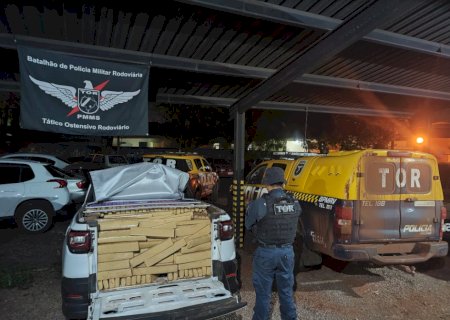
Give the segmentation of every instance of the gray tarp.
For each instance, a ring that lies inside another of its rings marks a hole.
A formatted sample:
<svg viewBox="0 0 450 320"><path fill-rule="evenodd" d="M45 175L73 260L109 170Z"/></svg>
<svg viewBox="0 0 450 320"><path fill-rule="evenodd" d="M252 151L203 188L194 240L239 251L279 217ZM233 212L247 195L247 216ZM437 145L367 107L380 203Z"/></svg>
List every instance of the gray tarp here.
<svg viewBox="0 0 450 320"><path fill-rule="evenodd" d="M146 162L132 164L101 170L90 171L96 201L115 200L140 200L163 199L179 199L183 198L183 192L189 179L189 174L176 169L171 168L164 165Z"/></svg>

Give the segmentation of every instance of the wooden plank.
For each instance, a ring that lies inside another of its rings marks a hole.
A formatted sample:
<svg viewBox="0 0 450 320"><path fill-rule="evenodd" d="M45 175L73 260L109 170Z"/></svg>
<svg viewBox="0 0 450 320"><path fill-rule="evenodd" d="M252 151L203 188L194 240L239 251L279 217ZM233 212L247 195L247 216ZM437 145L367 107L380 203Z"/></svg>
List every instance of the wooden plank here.
<svg viewBox="0 0 450 320"><path fill-rule="evenodd" d="M207 259L211 259L211 250L205 250L207 251L203 251L185 254L179 256L175 256L175 263L177 264L181 264Z"/></svg>
<svg viewBox="0 0 450 320"><path fill-rule="evenodd" d="M142 249L147 249L152 247L164 241L164 239L148 239L144 242L139 242L139 248Z"/></svg>
<svg viewBox="0 0 450 320"><path fill-rule="evenodd" d="M161 265L174 264L174 255L171 255L157 263L156 265Z"/></svg>
<svg viewBox="0 0 450 320"><path fill-rule="evenodd" d="M205 219L191 219L193 220L180 221L176 222L176 226L192 225L195 224L206 224L210 223L210 221Z"/></svg>
<svg viewBox="0 0 450 320"><path fill-rule="evenodd" d="M181 253L183 254L195 252L207 250L209 249L210 251L211 247L211 243L210 242L206 242L197 246L195 246L191 248L185 247L181 248Z"/></svg>
<svg viewBox="0 0 450 320"><path fill-rule="evenodd" d="M132 270L132 274L135 275L145 275L149 274L152 275L168 273L177 272L178 270L178 265L174 264L170 265L160 266L145 267L133 268Z"/></svg>
<svg viewBox="0 0 450 320"><path fill-rule="evenodd" d="M123 260L106 262L102 262L98 263L98 267L97 268L99 272L104 271L116 270L129 268L130 266L129 260L127 259L128 260Z"/></svg>
<svg viewBox="0 0 450 320"><path fill-rule="evenodd" d="M112 279L118 277L127 277L132 275L132 272L130 268L128 268L126 269L114 270L110 271L98 272L97 275L97 280L103 280Z"/></svg>
<svg viewBox="0 0 450 320"><path fill-rule="evenodd" d="M130 235L143 235L147 237L158 238L173 238L175 234L175 229L163 228L140 227L139 227L135 227L130 229Z"/></svg>
<svg viewBox="0 0 450 320"><path fill-rule="evenodd" d="M102 244L98 246L98 254L113 253L126 252L135 251L139 251L139 247L138 242L126 242L124 243L103 244Z"/></svg>
<svg viewBox="0 0 450 320"><path fill-rule="evenodd" d="M104 262L116 261L121 260L130 259L133 257L133 253L131 252L124 252L122 253L117 253L99 254L97 258L97 259L99 263Z"/></svg>
<svg viewBox="0 0 450 320"><path fill-rule="evenodd" d="M126 230L122 230L106 231L100 231L99 234L99 239L102 238L114 237L121 236L127 236L129 235L129 231L127 228Z"/></svg>
<svg viewBox="0 0 450 320"><path fill-rule="evenodd" d="M167 223L177 222L180 221L187 221L191 220L192 216L192 214L182 214L180 215L168 217L162 217L151 219L146 220L139 223L139 227L152 227L156 224Z"/></svg>
<svg viewBox="0 0 450 320"><path fill-rule="evenodd" d="M122 219L126 218L131 219L147 219L153 215L150 213L128 213L130 214L124 213L107 213L102 216L102 219L114 220L115 219Z"/></svg>
<svg viewBox="0 0 450 320"><path fill-rule="evenodd" d="M150 248L145 252L134 257L134 258L130 259L130 264L133 268L144 262L145 260L150 258L165 250L173 245L173 240L169 238L164 241Z"/></svg>
<svg viewBox="0 0 450 320"><path fill-rule="evenodd" d="M187 248L191 248L202 244L205 243L210 243L211 239L211 236L209 235L202 235L202 236L195 238L187 242Z"/></svg>
<svg viewBox="0 0 450 320"><path fill-rule="evenodd" d="M146 221L141 222L138 227L151 228L160 228L162 227L168 229L175 229L177 225L177 221L167 222L163 220L159 220L155 221L150 224L150 221L148 220L144 220Z"/></svg>
<svg viewBox="0 0 450 320"><path fill-rule="evenodd" d="M183 239L176 241L172 246L157 254L149 257L144 261L146 266L149 267L154 265L160 261L173 254L179 250L184 246L186 245L186 242L184 238ZM152 250L152 247L151 249L148 250ZM148 252L144 253L145 254Z"/></svg>
<svg viewBox="0 0 450 320"><path fill-rule="evenodd" d="M99 230L103 231L110 230L115 230L128 229L132 227L137 227L139 223L139 220L135 219L130 219L110 220L100 219L98 220L99 226Z"/></svg>
<svg viewBox="0 0 450 320"><path fill-rule="evenodd" d="M180 226L175 229L175 236L178 237L190 236L191 235L196 234L201 230L207 226L209 226L209 221L205 221L208 223L206 224L199 224L183 226Z"/></svg>
<svg viewBox="0 0 450 320"><path fill-rule="evenodd" d="M209 235L211 230L210 231L211 226L205 226L197 232L196 233L186 237L186 241L188 242L196 238L200 237L204 235Z"/></svg>
<svg viewBox="0 0 450 320"><path fill-rule="evenodd" d="M210 267L212 262L211 263L211 259L205 259L203 260L192 262L187 263L179 264L178 265L179 270L186 270L194 268L206 267Z"/></svg>
<svg viewBox="0 0 450 320"><path fill-rule="evenodd" d="M104 238L99 238L98 241L99 244L109 243L124 242L142 241L146 241L147 237L144 235L129 235L125 236L121 236Z"/></svg>

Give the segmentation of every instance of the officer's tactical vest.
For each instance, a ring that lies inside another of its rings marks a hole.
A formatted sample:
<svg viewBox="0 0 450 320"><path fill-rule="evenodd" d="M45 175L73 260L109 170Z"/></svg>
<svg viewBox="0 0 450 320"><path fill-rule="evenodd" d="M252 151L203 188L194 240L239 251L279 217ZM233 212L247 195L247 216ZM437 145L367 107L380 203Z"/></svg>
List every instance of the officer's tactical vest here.
<svg viewBox="0 0 450 320"><path fill-rule="evenodd" d="M292 196L287 194L281 197L276 198L271 196L268 194L264 194L263 197L266 201L267 213L261 220L257 222L257 236L258 242L270 245L274 245L289 244L293 243L296 235L298 221L301 211L299 203Z"/></svg>

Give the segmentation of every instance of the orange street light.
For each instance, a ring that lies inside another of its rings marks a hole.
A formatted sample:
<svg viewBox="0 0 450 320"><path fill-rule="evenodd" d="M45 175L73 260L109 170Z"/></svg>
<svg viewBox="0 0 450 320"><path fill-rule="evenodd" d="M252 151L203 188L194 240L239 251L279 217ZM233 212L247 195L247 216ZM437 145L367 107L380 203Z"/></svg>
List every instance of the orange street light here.
<svg viewBox="0 0 450 320"><path fill-rule="evenodd" d="M425 140L424 139L422 136L418 136L416 139L416 143L419 144L423 144Z"/></svg>

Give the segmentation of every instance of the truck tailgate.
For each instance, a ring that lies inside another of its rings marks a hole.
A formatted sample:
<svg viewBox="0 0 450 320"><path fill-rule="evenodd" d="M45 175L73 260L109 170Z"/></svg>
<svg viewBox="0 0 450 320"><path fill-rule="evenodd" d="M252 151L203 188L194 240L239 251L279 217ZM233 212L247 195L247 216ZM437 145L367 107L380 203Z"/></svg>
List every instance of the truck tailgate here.
<svg viewBox="0 0 450 320"><path fill-rule="evenodd" d="M169 284L156 285L109 291L100 292L93 300L89 310L88 319L113 319L123 317L123 319L130 319L134 316L147 319L166 318L175 311L186 310L195 310L197 314L201 308L213 309L222 308L220 311L224 312L223 308L229 308L229 312L235 311L243 306L226 290L221 282L213 277L204 279L174 282ZM220 304L214 308L210 306L216 302L220 302ZM183 319L187 316L183 311Z"/></svg>

